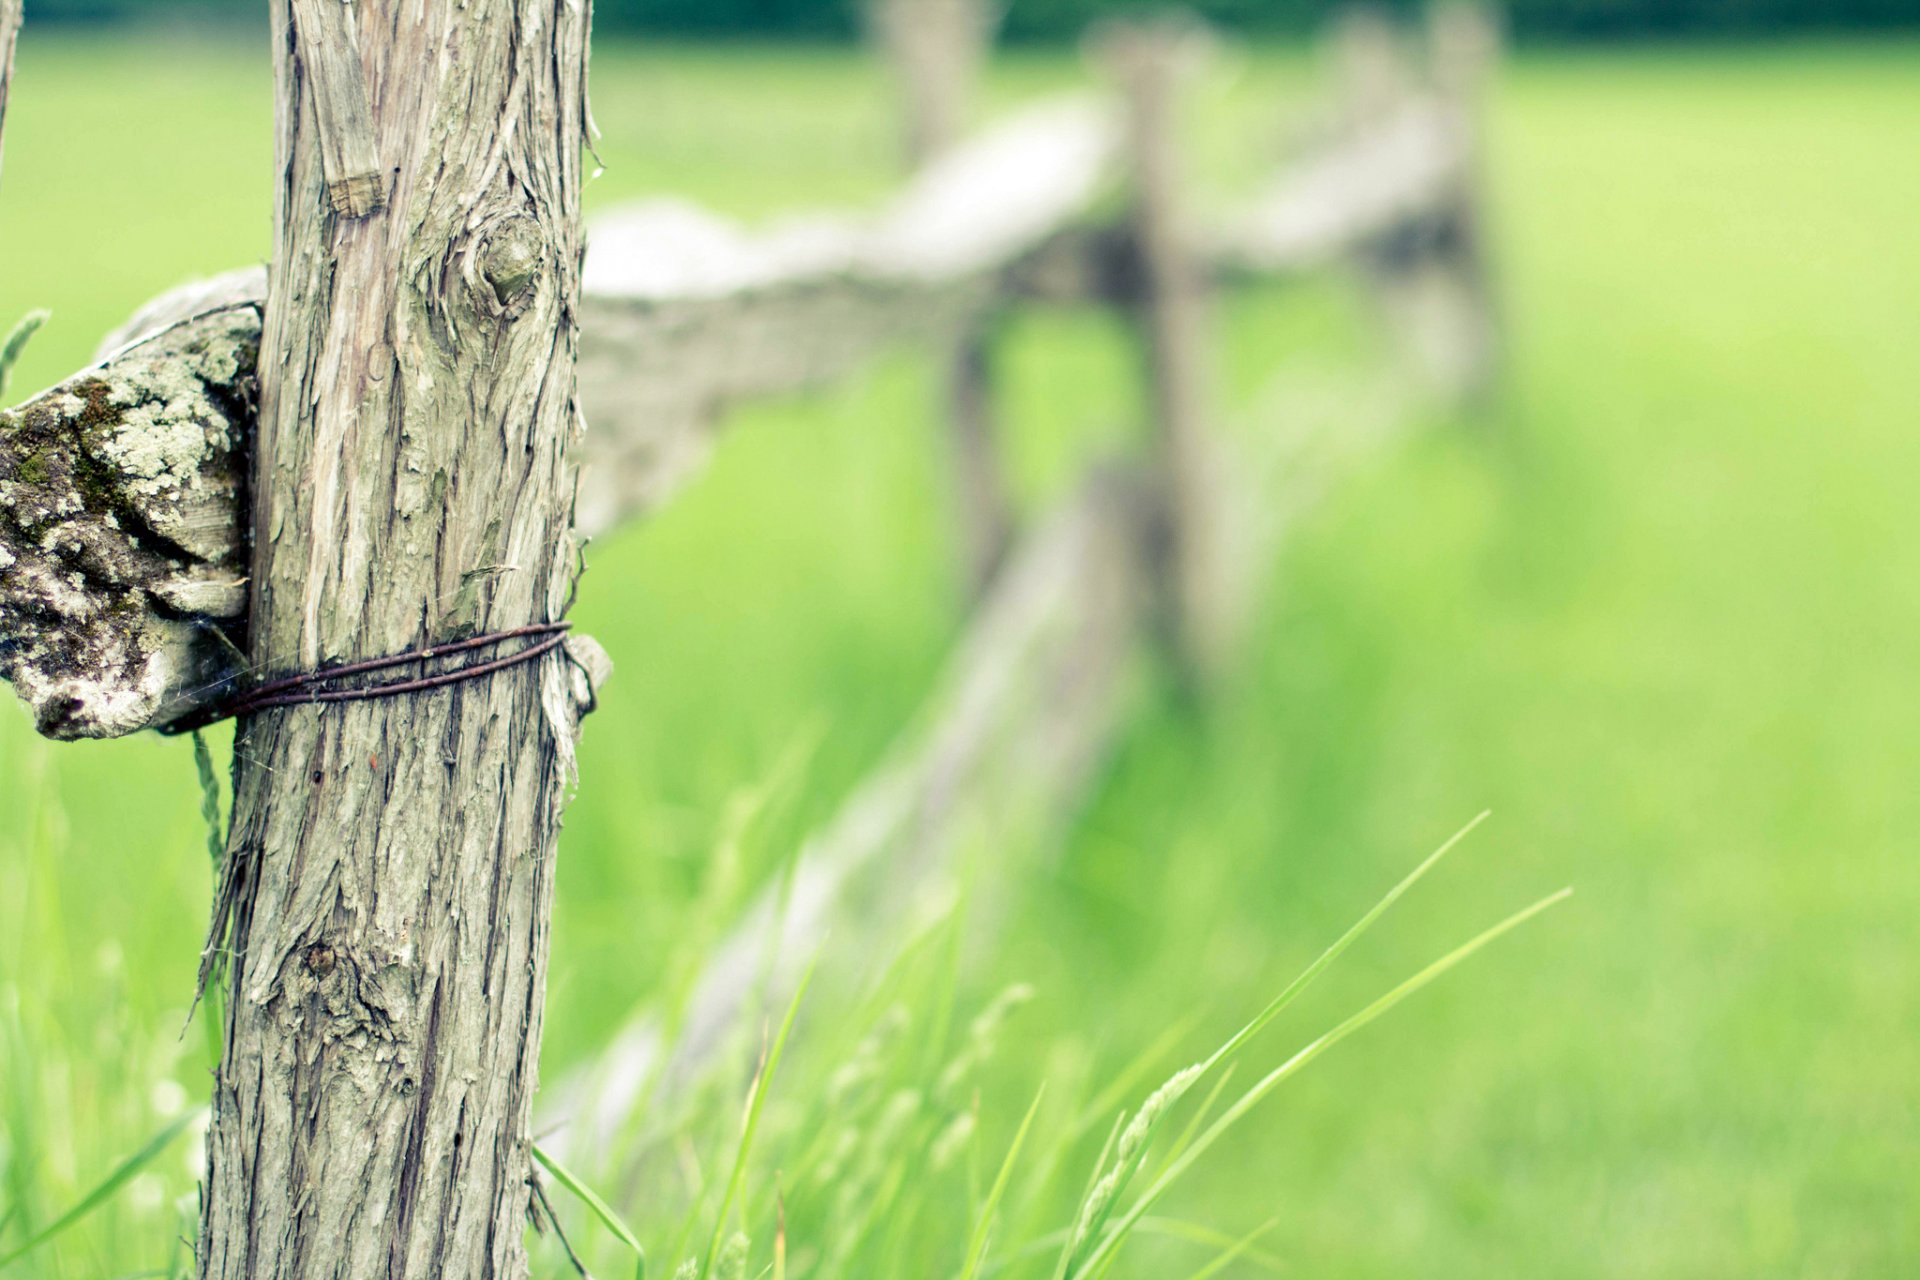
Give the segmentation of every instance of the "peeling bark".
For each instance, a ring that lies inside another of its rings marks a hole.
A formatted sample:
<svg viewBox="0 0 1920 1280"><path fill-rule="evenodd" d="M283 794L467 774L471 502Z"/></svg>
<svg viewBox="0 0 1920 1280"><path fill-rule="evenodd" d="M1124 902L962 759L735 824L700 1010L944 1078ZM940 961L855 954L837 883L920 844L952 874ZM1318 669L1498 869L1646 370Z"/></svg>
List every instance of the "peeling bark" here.
<svg viewBox="0 0 1920 1280"><path fill-rule="evenodd" d="M528 1104L535 1087L557 835L585 690L578 669L558 656L410 698L272 710L242 721L236 742L235 812L221 906L230 912L232 957L225 1048L215 1087L198 1262L204 1280L281 1277L518 1277L526 1274ZM336 215L297 8L272 5L279 96L276 243L264 323L252 522L251 664L275 675L559 617L568 603L577 553L570 527L575 358L588 12L566 0L420 0L355 6L376 150L395 177L386 210L354 221Z"/></svg>

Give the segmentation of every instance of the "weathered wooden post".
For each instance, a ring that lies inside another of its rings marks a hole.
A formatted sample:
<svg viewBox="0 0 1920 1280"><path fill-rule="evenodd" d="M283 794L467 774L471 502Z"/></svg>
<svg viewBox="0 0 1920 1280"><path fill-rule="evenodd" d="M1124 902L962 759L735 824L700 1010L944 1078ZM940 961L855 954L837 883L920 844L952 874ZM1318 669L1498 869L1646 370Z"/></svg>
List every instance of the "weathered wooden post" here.
<svg viewBox="0 0 1920 1280"><path fill-rule="evenodd" d="M1004 11L997 0L869 0L865 11L868 27L899 83L905 111L904 154L908 164L919 168L956 143L968 128L978 79Z"/></svg>
<svg viewBox="0 0 1920 1280"><path fill-rule="evenodd" d="M1203 55L1204 29L1192 21L1179 19L1115 26L1097 37L1097 54L1124 92L1131 209L1127 234L1130 247L1130 301L1142 349L1152 429L1163 623L1188 680L1203 683L1221 662L1227 642L1213 430L1215 423L1214 321L1210 282L1190 224L1178 106L1184 80Z"/></svg>
<svg viewBox="0 0 1920 1280"><path fill-rule="evenodd" d="M1358 5L1337 15L1329 48L1338 82L1339 126L1345 138L1356 139L1390 126L1394 115L1408 106L1414 94L1411 54L1393 17L1376 7ZM1442 357L1434 353L1432 323L1427 319L1420 276L1430 254L1431 224L1396 227L1359 245L1353 258L1396 350L1426 384L1443 378Z"/></svg>
<svg viewBox="0 0 1920 1280"><path fill-rule="evenodd" d="M1446 178L1445 189L1425 217L1400 225L1362 245L1357 260L1387 326L1421 384L1446 397L1474 401L1487 395L1497 374L1498 337L1478 210L1480 199L1476 104L1494 43L1485 13L1466 4L1447 3L1430 11L1428 83L1421 83L1407 38L1383 12L1362 8L1342 16L1333 43L1341 81L1345 129L1352 138L1407 127L1423 107L1436 108L1444 127L1444 144L1457 153Z"/></svg>
<svg viewBox="0 0 1920 1280"><path fill-rule="evenodd" d="M926 165L958 142L966 129L974 89L1001 12L995 0L872 0L867 9L869 25L899 80L906 107L906 155L915 169ZM979 598L1005 557L1013 535L1014 516L993 407L994 315L986 315L969 324L949 350L941 353L955 502L969 592Z"/></svg>
<svg viewBox="0 0 1920 1280"><path fill-rule="evenodd" d="M1499 18L1489 7L1474 0L1442 0L1428 9L1427 30L1430 66L1435 84L1452 116L1465 152L1448 196L1442 235L1443 264L1456 296L1459 331L1459 388L1472 402L1484 403L1498 384L1503 358L1503 319L1489 245L1485 208L1488 192L1485 146L1487 84L1498 62L1503 41Z"/></svg>
<svg viewBox="0 0 1920 1280"><path fill-rule="evenodd" d="M558 0L273 0L278 102L275 238L262 341L253 472L251 661L261 677L278 677L556 621L566 610L575 566L568 448L580 424L573 397L588 8ZM528 1119L541 1028L556 840L585 692L569 661L550 650L531 660L399 696L261 709L240 721L235 810L220 911L229 913L231 969L225 1048L214 1091L199 1258L203 1280L273 1277L513 1277L526 1274Z"/></svg>

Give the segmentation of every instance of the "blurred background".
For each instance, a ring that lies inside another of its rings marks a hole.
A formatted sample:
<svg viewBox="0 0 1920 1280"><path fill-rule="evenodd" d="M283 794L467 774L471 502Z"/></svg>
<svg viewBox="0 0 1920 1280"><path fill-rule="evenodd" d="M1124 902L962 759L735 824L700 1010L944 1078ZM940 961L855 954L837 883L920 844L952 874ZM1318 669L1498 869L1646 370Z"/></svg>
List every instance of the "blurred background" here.
<svg viewBox="0 0 1920 1280"><path fill-rule="evenodd" d="M794 1251L845 1232L858 1195L890 1208L842 1251L864 1275L956 1275L970 1218L1037 1089L1048 1090L1015 1197L1044 1276L1114 1114L1236 1028L1423 855L1484 808L1495 816L1250 1050L1228 1097L1337 1019L1503 913L1569 882L1575 899L1339 1048L1270 1098L1172 1194L1115 1274L1183 1277L1262 1227L1227 1276L1898 1277L1920 1273L1920 666L1920 556L1911 491L1920 466L1920 5L1913 0L1518 0L1488 96L1489 235L1507 324L1504 381L1486 410L1437 419L1366 460L1295 525L1265 584L1251 642L1201 709L1149 664L1108 769L1064 836L983 840L950 912L850 954L830 941L757 1150L746 1226L758 1275L782 1213ZM595 545L576 617L619 664L582 745L582 781L562 842L544 1080L593 1061L637 1007L673 1008L712 949L911 721L964 622L931 357L907 351L833 390L741 411L709 472L664 512ZM186 1022L211 882L190 747L172 739L53 746L0 713L0 1255L206 1097L207 1044ZM36 306L54 313L17 370L16 398L84 366L98 337L162 288L262 258L269 243L272 78L257 4L31 0L8 111L0 219L0 327ZM605 0L596 6L593 107L604 136L588 209L667 192L743 217L882 198L901 178L898 90L846 5L810 0ZM1001 405L1023 505L1040 510L1096 452L1137 441L1141 398L1126 339L1108 313L1017 315L1004 334ZM1192 107L1199 186L1243 191L1275 163L1328 92L1320 2L1208 0L1224 44ZM669 1272L727 1170L755 1044L732 1055L674 1118L571 1148ZM77 1230L1 1275L177 1275L198 1163L191 1136L162 1151ZM1366 360L1373 330L1352 272L1232 295L1221 360L1242 395L1278 367ZM1013 0L979 118L1090 80L1073 42L1106 0ZM597 1267L621 1266L612 1237L566 1200L560 1217ZM535 1273L568 1274L549 1237Z"/></svg>

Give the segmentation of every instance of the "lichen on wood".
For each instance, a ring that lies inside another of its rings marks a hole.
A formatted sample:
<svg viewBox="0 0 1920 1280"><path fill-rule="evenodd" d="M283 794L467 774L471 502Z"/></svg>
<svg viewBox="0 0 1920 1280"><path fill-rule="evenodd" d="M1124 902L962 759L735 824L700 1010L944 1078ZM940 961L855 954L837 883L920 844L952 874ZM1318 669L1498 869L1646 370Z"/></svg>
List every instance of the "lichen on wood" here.
<svg viewBox="0 0 1920 1280"><path fill-rule="evenodd" d="M258 312L239 306L182 322L0 415L0 675L14 684L42 734L61 739L117 736L166 722L207 701L239 668L238 634L247 608L246 549L237 516L245 481L259 331Z"/></svg>

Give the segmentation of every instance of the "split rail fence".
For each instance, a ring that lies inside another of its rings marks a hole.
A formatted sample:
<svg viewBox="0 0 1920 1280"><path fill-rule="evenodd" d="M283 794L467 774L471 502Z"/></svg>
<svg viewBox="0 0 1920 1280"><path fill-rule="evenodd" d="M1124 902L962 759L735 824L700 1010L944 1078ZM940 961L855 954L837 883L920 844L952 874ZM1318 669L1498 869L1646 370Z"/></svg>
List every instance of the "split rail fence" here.
<svg viewBox="0 0 1920 1280"><path fill-rule="evenodd" d="M1353 460L1437 404L1484 396L1496 373L1499 334L1482 228L1478 97L1498 42L1482 10L1436 8L1418 40L1375 18L1349 20L1334 39L1339 90L1317 139L1238 209L1193 208L1181 133L1182 84L1204 61L1199 30L1176 24L1115 28L1096 43L1107 92L1040 104L969 137L962 127L993 25L975 0L880 0L871 26L906 86L913 177L880 208L751 230L680 201L652 201L603 215L591 228L580 313L579 397L586 419L577 525L602 534L657 510L700 472L735 405L849 378L903 345L932 350L941 362L957 542L976 607L924 710L877 770L803 849L784 892L767 894L712 959L670 1048L656 1012L642 1008L600 1061L551 1090L543 1130L560 1120L557 1138L625 1130L641 1097L690 1075L812 948L850 900L897 903L935 879L983 813L1022 812L1056 825L1072 812L1126 716L1129 671L1157 636L1196 690L1231 652L1256 577L1283 526ZM244 676L248 609L246 501L266 272L251 268L157 298L103 343L99 363L6 413L0 442L0 668L49 737L104 737L192 723ZM1011 500L994 411L994 318L1012 307L1113 307L1135 335L1149 397L1145 461L1100 463L1054 508L1022 523ZM1223 290L1333 268L1357 269L1375 302L1397 360L1341 379L1308 378L1284 359L1250 409L1255 429L1223 432L1214 375L1214 304ZM0 0L0 114L18 6ZM589 640L568 641L573 657L597 682L608 666Z"/></svg>

